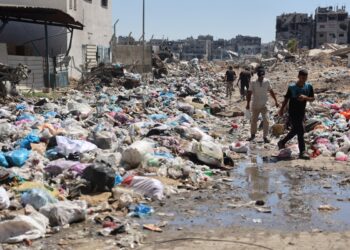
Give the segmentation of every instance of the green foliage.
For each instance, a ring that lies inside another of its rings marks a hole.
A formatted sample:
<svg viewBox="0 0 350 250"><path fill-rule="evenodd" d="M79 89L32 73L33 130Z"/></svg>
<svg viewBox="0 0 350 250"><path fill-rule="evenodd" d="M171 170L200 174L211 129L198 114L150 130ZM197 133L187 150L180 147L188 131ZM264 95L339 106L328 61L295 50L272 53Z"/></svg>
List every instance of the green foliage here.
<svg viewBox="0 0 350 250"><path fill-rule="evenodd" d="M289 52L294 53L296 53L298 48L298 41L296 39L292 39L288 41L287 47L289 51Z"/></svg>

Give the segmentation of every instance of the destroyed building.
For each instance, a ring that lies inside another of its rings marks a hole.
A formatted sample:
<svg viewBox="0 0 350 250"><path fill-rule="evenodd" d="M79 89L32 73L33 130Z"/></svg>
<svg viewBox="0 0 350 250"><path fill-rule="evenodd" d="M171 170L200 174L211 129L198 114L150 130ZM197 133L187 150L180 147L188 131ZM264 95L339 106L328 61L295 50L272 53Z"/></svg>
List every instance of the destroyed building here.
<svg viewBox="0 0 350 250"><path fill-rule="evenodd" d="M241 55L253 55L261 53L261 38L259 37L246 36L238 35L235 40L236 44L236 52L237 52Z"/></svg>
<svg viewBox="0 0 350 250"><path fill-rule="evenodd" d="M277 17L276 22L276 41L282 42L286 45L291 39L296 39L300 48L306 47L308 48L312 48L313 34L313 17L305 13L290 13L286 14L283 14Z"/></svg>
<svg viewBox="0 0 350 250"><path fill-rule="evenodd" d="M350 21L348 13L344 5L340 8L336 7L320 7L316 9L315 16L315 42L314 46L318 48L319 47L326 43L346 44L350 42L350 32L349 23Z"/></svg>
<svg viewBox="0 0 350 250"><path fill-rule="evenodd" d="M79 78L84 67L90 68L100 62L110 61L110 52L109 45L113 34L112 21L112 1L108 0L89 1L83 0L62 0L58 1L40 0L25 1L23 0L1 0L1 6L6 6L36 8L42 9L44 13L49 10L58 10L69 15L84 26L84 30L78 30L73 32L71 47L69 47L71 34L66 27L59 27L48 25L48 35L49 57L52 62L63 57L66 62L69 62L69 66L65 69L67 76L72 77ZM45 53L45 36L44 25L11 21L3 27L0 38L0 43L4 44L7 51L0 53L9 55L26 57L23 59L27 63L29 68L37 68L43 71L42 59ZM18 64L8 59L0 58L1 62L7 64ZM66 51L69 51L69 58L65 57ZM42 80L34 79L33 82L42 82ZM40 58L34 62L32 58ZM38 72L35 76L43 75ZM35 65L31 65L32 61ZM1 26L4 23L0 22Z"/></svg>
<svg viewBox="0 0 350 250"><path fill-rule="evenodd" d="M211 59L212 47L212 40L205 40L209 38L207 37L203 37L199 36L198 39L191 38L187 38L187 39L183 41L181 56L181 59L186 60L190 60L194 58L210 60Z"/></svg>

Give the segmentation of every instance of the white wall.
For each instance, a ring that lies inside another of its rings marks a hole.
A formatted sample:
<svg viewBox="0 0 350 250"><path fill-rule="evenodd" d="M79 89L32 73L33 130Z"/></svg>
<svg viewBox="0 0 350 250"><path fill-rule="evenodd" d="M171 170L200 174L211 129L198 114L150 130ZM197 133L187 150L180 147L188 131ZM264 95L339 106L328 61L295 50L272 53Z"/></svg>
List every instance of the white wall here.
<svg viewBox="0 0 350 250"><path fill-rule="evenodd" d="M59 9L64 11L66 8L67 0L0 0L0 4L17 5L29 6L34 7L39 7L52 8Z"/></svg>
<svg viewBox="0 0 350 250"><path fill-rule="evenodd" d="M70 55L74 57L75 64L78 66L84 64L83 59L83 53L82 46L89 44L99 46L103 46L108 47L113 34L112 2L112 0L108 0L108 8L102 7L101 4L101 0L92 0L91 3L84 0L77 0L77 6L76 10L72 9L69 9L69 3L68 6L68 13L84 25L84 31L76 30L74 32L72 49ZM73 70L70 74L74 77L79 77L79 73L77 70Z"/></svg>

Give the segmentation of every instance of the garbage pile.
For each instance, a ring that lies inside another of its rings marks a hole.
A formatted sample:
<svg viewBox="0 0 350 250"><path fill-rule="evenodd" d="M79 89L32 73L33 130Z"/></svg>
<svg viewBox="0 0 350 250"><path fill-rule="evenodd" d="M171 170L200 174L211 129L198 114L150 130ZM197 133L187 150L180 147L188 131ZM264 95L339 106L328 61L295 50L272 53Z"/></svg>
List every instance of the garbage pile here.
<svg viewBox="0 0 350 250"><path fill-rule="evenodd" d="M0 63L0 97L5 98L8 94L14 96L18 95L18 93L16 89L16 85L22 80L26 80L31 72L31 71L26 65L20 64L16 67L13 67L6 65Z"/></svg>
<svg viewBox="0 0 350 250"><path fill-rule="evenodd" d="M171 63L167 65L168 75L164 78L156 79L150 84L142 82L135 74L126 73L119 65L99 65L84 81L84 89L71 91L57 99L24 99L20 102L12 102L0 108L0 180L2 185L0 189L0 211L11 211L0 218L0 243L15 243L42 238L49 232L57 232L73 223L92 223L96 235L103 237L114 236L119 247L133 247L143 239L142 229L160 231L156 226L134 224L141 218L155 212L151 205L152 201L164 201L174 195L212 187L239 161L247 157L251 150L249 143L245 141L249 136L249 122L245 116L244 103L226 101L223 81L225 68L194 60L190 62ZM350 100L348 95L340 96L331 92L322 94L308 111L308 135L309 149L314 156L321 155L333 157L338 161L348 161L350 146L349 136ZM275 150L276 140L286 132L280 121L272 115L275 122L272 128L276 137L268 147ZM297 147L291 145L289 151L275 152L282 157L290 156ZM129 78L138 80L138 84L127 84ZM277 110L271 109L272 114Z"/></svg>
<svg viewBox="0 0 350 250"><path fill-rule="evenodd" d="M109 64L101 63L96 67L91 69L91 70L86 76L81 79L80 84L80 89L86 87L90 88L95 85L97 89L104 87L102 86L113 87L122 86L127 89L131 89L140 86L141 76L138 74L127 72L123 65L119 64Z"/></svg>

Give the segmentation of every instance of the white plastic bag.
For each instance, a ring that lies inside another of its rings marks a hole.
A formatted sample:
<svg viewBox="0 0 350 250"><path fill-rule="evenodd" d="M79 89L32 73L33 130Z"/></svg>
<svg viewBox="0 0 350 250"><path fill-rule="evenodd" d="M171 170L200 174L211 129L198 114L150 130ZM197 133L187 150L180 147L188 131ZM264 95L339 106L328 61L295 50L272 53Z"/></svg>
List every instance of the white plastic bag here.
<svg viewBox="0 0 350 250"><path fill-rule="evenodd" d="M223 162L223 154L221 146L211 141L201 140L203 141L197 142L193 142L193 147L192 151L196 154L197 158L204 163L210 166L216 166L220 167Z"/></svg>
<svg viewBox="0 0 350 250"><path fill-rule="evenodd" d="M153 154L153 144L150 142L143 140L145 141L137 141L127 148L126 148L122 154L122 161L126 163L132 168L136 167L143 161L147 153Z"/></svg>
<svg viewBox="0 0 350 250"><path fill-rule="evenodd" d="M6 209L10 206L10 202L9 197L6 190L2 187L0 187L0 210Z"/></svg>
<svg viewBox="0 0 350 250"><path fill-rule="evenodd" d="M146 196L154 199L161 200L164 198L164 187L162 183L158 180L150 178L138 176L131 176L123 182L123 185L132 189L136 192L142 194Z"/></svg>
<svg viewBox="0 0 350 250"><path fill-rule="evenodd" d="M73 140L66 137L61 136L57 136L56 138L57 146L57 152L58 152L65 156L69 156L69 154L80 153L88 152L97 149L97 146L89 142L81 140Z"/></svg>
<svg viewBox="0 0 350 250"><path fill-rule="evenodd" d="M45 216L49 218L50 224L52 226L62 226L76 222L84 221L86 218L87 209L87 205L85 201L78 200L74 201L61 201L54 204L50 204L40 208L40 213L44 214Z"/></svg>
<svg viewBox="0 0 350 250"><path fill-rule="evenodd" d="M42 214L36 211L32 208L32 212L29 216L23 215L18 215L13 219L0 222L0 243L14 243L21 242L26 239L28 240L32 240L40 238L44 236L46 232L46 228L49 222L47 218Z"/></svg>
<svg viewBox="0 0 350 250"><path fill-rule="evenodd" d="M230 147L230 148L233 152L240 153L247 153L249 149L248 147L248 143L242 142L236 142L238 143L233 143Z"/></svg>

